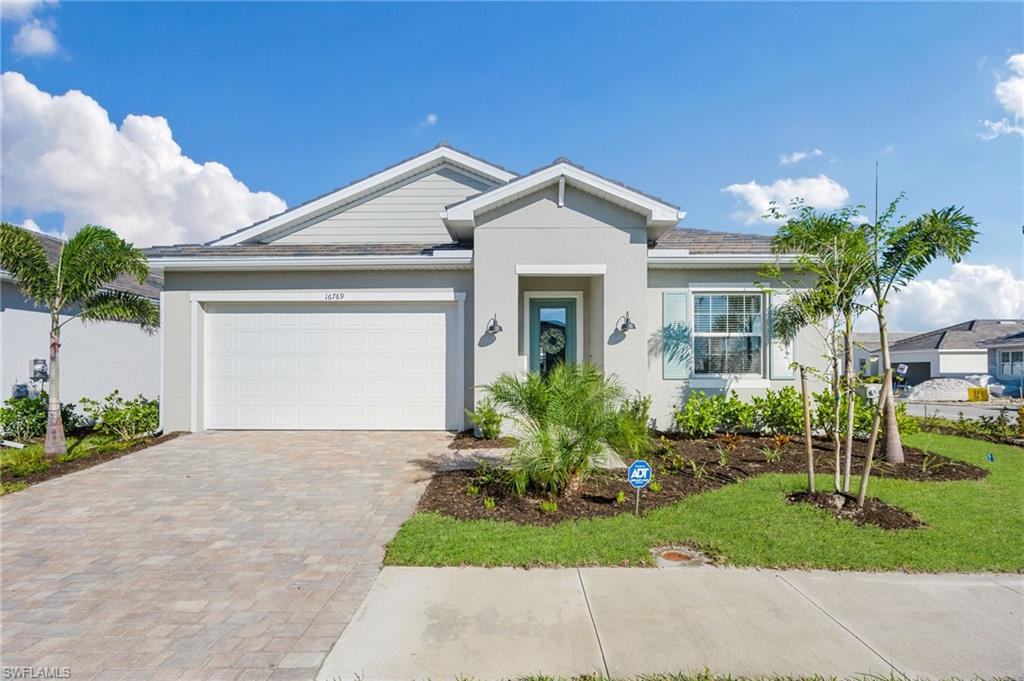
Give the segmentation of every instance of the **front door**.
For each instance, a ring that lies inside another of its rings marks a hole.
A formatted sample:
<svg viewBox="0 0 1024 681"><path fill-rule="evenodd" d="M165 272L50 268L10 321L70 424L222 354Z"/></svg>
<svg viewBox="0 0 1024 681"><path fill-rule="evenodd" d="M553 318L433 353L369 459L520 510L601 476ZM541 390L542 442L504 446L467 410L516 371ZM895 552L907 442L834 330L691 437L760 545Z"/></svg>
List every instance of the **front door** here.
<svg viewBox="0 0 1024 681"><path fill-rule="evenodd" d="M529 342L530 371L546 374L557 364L561 362L576 363L576 301L572 299L532 299L530 303Z"/></svg>

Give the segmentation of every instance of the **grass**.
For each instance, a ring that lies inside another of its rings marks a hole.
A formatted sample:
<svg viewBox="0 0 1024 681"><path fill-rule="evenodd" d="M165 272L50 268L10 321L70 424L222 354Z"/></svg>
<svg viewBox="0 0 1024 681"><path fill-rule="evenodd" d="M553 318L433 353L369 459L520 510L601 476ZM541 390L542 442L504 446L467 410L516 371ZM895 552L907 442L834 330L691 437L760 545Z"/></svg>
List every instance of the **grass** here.
<svg viewBox="0 0 1024 681"><path fill-rule="evenodd" d="M651 547L680 543L697 545L732 565L863 570L952 571L1024 571L1024 505L1024 449L935 433L921 433L905 437L906 444L984 467L991 472L984 480L925 483L873 477L869 494L909 511L928 524L927 528L894 532L835 519L824 510L786 503L785 494L806 488L804 476L775 474L760 476L689 498L639 517L627 513L609 518L569 521L550 527L523 526L499 521L462 521L432 513L416 513L403 526L388 547L386 565L450 566L457 565L513 566L651 565ZM830 489L831 476L818 476L820 489ZM987 453L995 454L995 462L987 462Z"/></svg>
<svg viewBox="0 0 1024 681"><path fill-rule="evenodd" d="M24 449L0 448L0 495L23 490L28 484L24 479L48 470L55 464L43 455L43 443L28 444ZM120 441L113 437L94 433L87 434L67 436L67 453L56 460L58 465L101 454L123 451L137 445L139 441Z"/></svg>

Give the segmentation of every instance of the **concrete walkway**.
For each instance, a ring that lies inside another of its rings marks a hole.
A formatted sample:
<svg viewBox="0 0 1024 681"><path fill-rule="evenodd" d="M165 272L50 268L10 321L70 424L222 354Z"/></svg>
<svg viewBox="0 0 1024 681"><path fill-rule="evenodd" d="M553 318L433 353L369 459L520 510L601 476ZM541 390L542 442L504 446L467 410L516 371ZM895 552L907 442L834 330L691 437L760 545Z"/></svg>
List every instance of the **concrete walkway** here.
<svg viewBox="0 0 1024 681"><path fill-rule="evenodd" d="M904 675L910 677L1024 677L1024 578L1019 575L926 575L781 571L692 567L663 569L589 568L585 569L385 568L323 665L317 679L508 678L537 673L566 676L602 674L614 677L709 670L732 674Z"/></svg>

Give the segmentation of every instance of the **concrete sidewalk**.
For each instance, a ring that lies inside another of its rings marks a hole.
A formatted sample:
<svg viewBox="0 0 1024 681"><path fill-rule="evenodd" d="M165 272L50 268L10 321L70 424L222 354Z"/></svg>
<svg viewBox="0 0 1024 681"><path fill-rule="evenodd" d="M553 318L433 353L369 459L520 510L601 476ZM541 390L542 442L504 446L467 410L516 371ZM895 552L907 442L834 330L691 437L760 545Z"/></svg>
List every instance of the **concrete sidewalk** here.
<svg viewBox="0 0 1024 681"><path fill-rule="evenodd" d="M615 677L708 670L731 674L904 675L910 677L1024 677L1024 577L1017 575L914 575L895 573L843 573L690 567L666 569L590 568L581 569L385 568L323 665L317 679L503 679L535 674L566 676L601 674Z"/></svg>

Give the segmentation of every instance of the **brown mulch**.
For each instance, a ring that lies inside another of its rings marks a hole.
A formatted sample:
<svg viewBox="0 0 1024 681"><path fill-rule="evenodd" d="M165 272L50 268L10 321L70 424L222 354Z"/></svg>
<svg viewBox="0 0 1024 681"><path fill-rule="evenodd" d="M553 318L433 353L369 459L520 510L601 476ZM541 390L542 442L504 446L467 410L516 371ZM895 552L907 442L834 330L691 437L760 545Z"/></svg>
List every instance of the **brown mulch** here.
<svg viewBox="0 0 1024 681"><path fill-rule="evenodd" d="M866 497L864 508L859 510L856 505L856 498L850 495L824 492L816 492L813 496L806 492L797 492L786 497L792 503L808 503L830 512L837 518L851 521L859 525L874 525L886 530L896 530L917 529L927 525L905 510L890 505L876 498Z"/></svg>
<svg viewBox="0 0 1024 681"><path fill-rule="evenodd" d="M418 510L435 512L460 519L493 519L525 524L548 526L567 520L611 516L634 510L635 490L625 481L625 471L602 471L585 480L580 496L564 496L556 499L558 507L555 513L544 513L538 508L544 494L518 496L500 480L480 481L474 471L456 470L435 473L419 503ZM722 437L698 440L670 437L660 442L666 446L646 457L654 469L656 482L662 486L657 492L646 489L641 491L641 513L747 478L768 473L805 473L806 457L802 440L796 438L780 449L778 461L768 461L761 448L774 445L771 437L738 436L725 465L721 465L715 446L730 442ZM921 481L977 480L988 475L984 469L906 446L904 464L893 465L877 457L871 475ZM830 474L833 470L831 442L815 439L813 446L816 473ZM853 473L859 476L867 443L857 441L854 448ZM490 510L484 508L483 501L487 496L495 499L496 507ZM476 495L467 494L467 488L472 484L480 489ZM626 496L623 503L616 503L616 494L621 491ZM691 461L696 463L697 471L692 470Z"/></svg>
<svg viewBox="0 0 1024 681"><path fill-rule="evenodd" d="M171 432L158 437L144 440L133 446L124 450L92 453L89 456L64 462L54 460L46 470L25 477L8 480L8 482L24 483L30 486L51 479L89 468L148 448L174 439L186 433L183 432Z"/></svg>
<svg viewBox="0 0 1024 681"><path fill-rule="evenodd" d="M476 437L471 429L457 433L447 448L456 450L469 449L487 449L510 448L515 446L516 442L515 438L506 436L491 440Z"/></svg>

